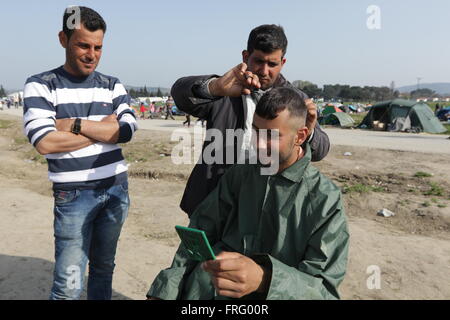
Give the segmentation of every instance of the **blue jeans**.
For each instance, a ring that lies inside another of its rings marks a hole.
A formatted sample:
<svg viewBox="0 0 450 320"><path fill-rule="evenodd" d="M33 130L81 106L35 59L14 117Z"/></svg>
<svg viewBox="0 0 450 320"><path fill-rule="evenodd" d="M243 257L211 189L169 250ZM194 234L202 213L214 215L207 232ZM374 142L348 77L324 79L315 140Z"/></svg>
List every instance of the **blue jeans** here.
<svg viewBox="0 0 450 320"><path fill-rule="evenodd" d="M129 207L128 182L105 189L64 191L59 189L54 191L55 204L54 210L55 262L53 285L50 296L50 300L69 299L79 299L83 288L86 266L89 259L89 273L87 293L88 300L110 300L112 293L112 279L116 249L122 226L127 216Z"/></svg>

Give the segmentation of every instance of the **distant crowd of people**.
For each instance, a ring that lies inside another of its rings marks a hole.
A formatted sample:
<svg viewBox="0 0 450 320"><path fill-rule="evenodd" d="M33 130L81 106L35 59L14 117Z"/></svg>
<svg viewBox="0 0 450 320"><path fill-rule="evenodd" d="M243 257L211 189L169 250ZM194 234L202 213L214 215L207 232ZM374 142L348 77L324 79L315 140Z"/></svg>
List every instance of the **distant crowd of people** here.
<svg viewBox="0 0 450 320"><path fill-rule="evenodd" d="M12 98L0 99L0 108L2 111L5 107L5 105L8 109L12 109L10 108L13 107L17 109L21 106L23 105L23 101L21 97L20 96L17 98Z"/></svg>
<svg viewBox="0 0 450 320"><path fill-rule="evenodd" d="M175 120L173 112L174 102L172 98L173 97L169 97L163 105L158 105L154 102L149 103L148 107L142 102L140 103L139 108L139 119L152 119L165 117L163 118L166 120L170 119ZM183 122L183 126L187 125L188 129L191 125L191 115L187 114L183 114L187 119ZM195 124L200 123L203 128L205 125L206 119L199 118ZM146 111L148 113L146 116Z"/></svg>

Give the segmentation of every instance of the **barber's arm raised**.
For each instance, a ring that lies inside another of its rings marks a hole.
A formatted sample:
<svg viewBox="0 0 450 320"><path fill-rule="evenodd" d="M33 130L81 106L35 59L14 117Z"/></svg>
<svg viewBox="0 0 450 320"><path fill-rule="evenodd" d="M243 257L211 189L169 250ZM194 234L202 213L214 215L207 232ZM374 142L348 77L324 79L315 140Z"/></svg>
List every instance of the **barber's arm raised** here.
<svg viewBox="0 0 450 320"><path fill-rule="evenodd" d="M260 86L258 77L247 70L247 66L244 62L231 69L222 76L214 75L216 74L197 76L183 77L176 81L172 87L171 94L174 99L175 103L180 110L199 118L207 118L211 107L214 102L226 96L233 97L238 97L243 94L250 94L251 89L259 88Z"/></svg>

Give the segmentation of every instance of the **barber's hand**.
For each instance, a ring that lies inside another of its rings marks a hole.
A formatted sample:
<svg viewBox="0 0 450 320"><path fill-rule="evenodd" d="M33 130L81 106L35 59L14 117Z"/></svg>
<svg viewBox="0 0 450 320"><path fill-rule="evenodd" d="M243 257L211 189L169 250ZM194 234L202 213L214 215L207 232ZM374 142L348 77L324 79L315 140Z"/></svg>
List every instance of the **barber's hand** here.
<svg viewBox="0 0 450 320"><path fill-rule="evenodd" d="M317 108L313 101L311 99L307 99L306 98L305 103L307 107L307 111L306 126L308 128L309 136L312 133L317 121Z"/></svg>
<svg viewBox="0 0 450 320"><path fill-rule="evenodd" d="M56 123L55 124L57 131L71 132L72 126L75 120L75 119L66 118L64 119L56 119Z"/></svg>
<svg viewBox="0 0 450 320"><path fill-rule="evenodd" d="M210 260L203 263L201 268L211 274L212 282L218 295L236 298L240 298L251 293L256 291L261 292L265 292L268 284L266 279L268 275L266 270L251 259L241 254L234 252L223 252L218 255L216 260Z"/></svg>
<svg viewBox="0 0 450 320"><path fill-rule="evenodd" d="M117 120L117 115L113 113L113 114L107 116L102 119L101 122L116 122Z"/></svg>
<svg viewBox="0 0 450 320"><path fill-rule="evenodd" d="M241 63L230 70L221 77L213 80L209 83L209 87L210 93L214 96L223 96L238 97L243 94L245 95L250 94L253 89L259 89L261 86L258 76L247 70L247 64Z"/></svg>

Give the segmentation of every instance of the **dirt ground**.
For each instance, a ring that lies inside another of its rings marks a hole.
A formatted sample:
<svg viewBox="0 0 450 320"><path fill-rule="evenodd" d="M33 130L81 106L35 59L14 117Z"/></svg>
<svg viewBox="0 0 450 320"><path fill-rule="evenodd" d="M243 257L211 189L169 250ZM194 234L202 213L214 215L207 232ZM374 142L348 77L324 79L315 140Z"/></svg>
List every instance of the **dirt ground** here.
<svg viewBox="0 0 450 320"><path fill-rule="evenodd" d="M450 155L403 152L357 147L333 146L326 159L315 165L343 189L351 239L348 270L340 291L342 299L450 299ZM51 285L53 265L53 201L50 183L47 179L47 167L44 159L35 152L23 136L18 117L0 115L0 122L0 272L0 299L47 299ZM171 162L170 154L173 143L169 143L170 133L140 130L132 143L124 146L124 153L129 163L131 208L119 242L114 283L113 299L143 299L152 281L159 271L169 265L179 242L174 229L175 224L187 225L189 219L178 207L192 165L177 166ZM373 273L373 265L380 269L381 275L381 287L376 289L367 285ZM386 208L396 213L393 217L377 217L377 211Z"/></svg>

